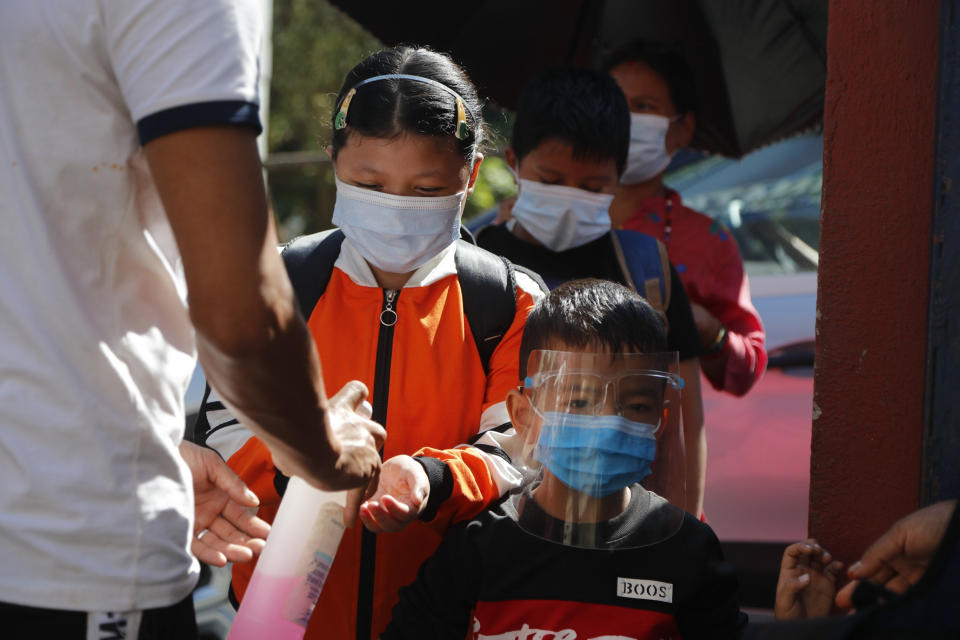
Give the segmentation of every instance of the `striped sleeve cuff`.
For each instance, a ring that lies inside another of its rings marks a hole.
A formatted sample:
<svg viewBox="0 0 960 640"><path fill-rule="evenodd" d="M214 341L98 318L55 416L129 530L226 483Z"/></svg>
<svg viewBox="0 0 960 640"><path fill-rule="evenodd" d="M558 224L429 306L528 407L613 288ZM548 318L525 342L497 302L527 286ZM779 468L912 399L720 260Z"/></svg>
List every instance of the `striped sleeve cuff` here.
<svg viewBox="0 0 960 640"><path fill-rule="evenodd" d="M422 465L428 477L430 486L430 494L426 505L420 516L421 521L431 521L436 515L440 505L452 494L454 480L450 470L444 461L426 456L415 456L415 460Z"/></svg>
<svg viewBox="0 0 960 640"><path fill-rule="evenodd" d="M175 132L195 127L217 125L238 125L253 128L259 136L263 129L259 117L259 108L257 104L244 101L212 101L174 107L157 112L143 118L137 122L137 132L142 146L155 139Z"/></svg>

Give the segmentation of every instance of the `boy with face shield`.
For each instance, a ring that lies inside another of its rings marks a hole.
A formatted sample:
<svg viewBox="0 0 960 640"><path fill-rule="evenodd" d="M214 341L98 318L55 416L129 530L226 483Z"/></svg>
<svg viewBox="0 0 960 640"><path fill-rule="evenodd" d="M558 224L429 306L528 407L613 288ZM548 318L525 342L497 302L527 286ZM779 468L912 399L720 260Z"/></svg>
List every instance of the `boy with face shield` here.
<svg viewBox="0 0 960 640"><path fill-rule="evenodd" d="M384 639L423 637L520 638L734 638L745 622L735 598L737 583L729 567L724 565L718 541L709 527L640 484L655 466L658 487L682 499L683 473L671 477L672 459L682 455L682 433L671 428L666 416L676 405L682 381L676 374L676 353L663 353L667 343L659 316L642 298L620 285L598 280L579 280L560 286L536 306L529 316L520 347L521 388L510 391L506 404L517 433L511 457L526 477L525 487L448 534L436 553L421 568L416 582L402 590Z"/></svg>
<svg viewBox="0 0 960 640"><path fill-rule="evenodd" d="M519 102L510 146L504 153L519 182L519 194L512 210L512 221L479 230L477 244L541 275L549 287L577 278L601 278L633 287L666 317L668 349L679 352L681 372L687 382L682 414L687 448L687 509L696 515L702 513L706 457L698 359L702 346L687 296L678 274L670 264L664 246L650 236L632 231L612 231L609 210L619 179L627 163L630 115L625 95L607 74L584 69L558 69L539 74L527 84Z"/></svg>

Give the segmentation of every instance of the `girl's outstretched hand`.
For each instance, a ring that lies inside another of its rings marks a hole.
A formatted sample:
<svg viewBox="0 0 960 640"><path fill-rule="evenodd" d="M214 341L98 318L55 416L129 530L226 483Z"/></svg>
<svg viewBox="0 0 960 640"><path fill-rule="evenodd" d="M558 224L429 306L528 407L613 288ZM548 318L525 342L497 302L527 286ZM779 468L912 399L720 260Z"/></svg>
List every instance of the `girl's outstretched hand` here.
<svg viewBox="0 0 960 640"><path fill-rule="evenodd" d="M422 465L410 456L402 455L392 457L382 463L378 489L374 495L360 506L360 518L366 528L375 533L397 532L403 529L416 519L426 506L430 491L429 479Z"/></svg>

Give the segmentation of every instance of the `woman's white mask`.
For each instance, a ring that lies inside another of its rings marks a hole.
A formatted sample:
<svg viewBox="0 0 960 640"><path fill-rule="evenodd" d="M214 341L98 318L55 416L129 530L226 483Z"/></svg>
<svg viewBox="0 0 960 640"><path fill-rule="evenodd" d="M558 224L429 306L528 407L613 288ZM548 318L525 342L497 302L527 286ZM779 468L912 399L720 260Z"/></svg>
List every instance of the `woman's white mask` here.
<svg viewBox="0 0 960 640"><path fill-rule="evenodd" d="M425 197L393 195L349 185L336 178L337 195L332 219L368 263L390 273L408 273L423 265L459 238L461 214L467 191L447 196Z"/></svg>
<svg viewBox="0 0 960 640"><path fill-rule="evenodd" d="M524 229L545 246L555 251L562 251L585 244L598 238L611 229L609 210L614 195L590 192L578 188L556 185L550 185L520 178L518 198L512 209L512 216Z"/></svg>
<svg viewBox="0 0 960 640"><path fill-rule="evenodd" d="M671 120L664 116L653 114L641 114L631 113L630 140L627 165L620 179L621 184L634 184L646 181L656 176L665 170L670 163L673 154L667 153L665 144L666 136Z"/></svg>

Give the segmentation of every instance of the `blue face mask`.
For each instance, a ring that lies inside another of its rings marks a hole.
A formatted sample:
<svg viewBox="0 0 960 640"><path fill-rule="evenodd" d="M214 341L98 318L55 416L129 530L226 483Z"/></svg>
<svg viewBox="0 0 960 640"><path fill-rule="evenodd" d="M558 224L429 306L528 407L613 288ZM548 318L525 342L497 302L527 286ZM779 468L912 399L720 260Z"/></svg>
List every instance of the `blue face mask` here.
<svg viewBox="0 0 960 640"><path fill-rule="evenodd" d="M656 425L634 422L617 415L594 415L552 412L546 412L534 455L554 475L562 482L577 491L595 497L602 497L641 481L649 475L656 451Z"/></svg>

